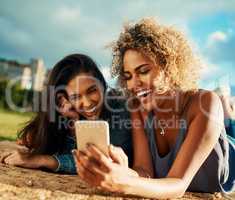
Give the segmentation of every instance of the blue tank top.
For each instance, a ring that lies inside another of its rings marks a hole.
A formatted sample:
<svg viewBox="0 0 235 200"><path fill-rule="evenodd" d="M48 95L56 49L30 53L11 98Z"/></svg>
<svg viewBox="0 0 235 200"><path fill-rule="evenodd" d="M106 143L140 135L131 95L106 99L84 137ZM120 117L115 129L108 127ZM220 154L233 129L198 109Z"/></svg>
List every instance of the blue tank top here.
<svg viewBox="0 0 235 200"><path fill-rule="evenodd" d="M227 135L225 129L221 133L219 139L214 148L208 157L202 165L194 177L189 187L188 186L188 191L197 192L207 192L211 193L216 192L220 192L229 193L235 190L235 140ZM153 112L150 112L145 122L145 130L147 136L151 154L155 175L156 178L161 178L166 177L173 163L176 158L178 152L185 139L187 132L187 128L181 129L180 130L176 140L175 144L168 154L163 157L159 156L158 149L156 143L155 131L153 125L154 116Z"/></svg>

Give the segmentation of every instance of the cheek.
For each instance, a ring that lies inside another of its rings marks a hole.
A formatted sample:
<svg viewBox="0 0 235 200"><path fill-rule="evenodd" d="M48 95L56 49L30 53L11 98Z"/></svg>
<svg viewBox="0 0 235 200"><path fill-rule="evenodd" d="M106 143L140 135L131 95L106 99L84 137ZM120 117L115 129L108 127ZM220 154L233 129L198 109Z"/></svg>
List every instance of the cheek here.
<svg viewBox="0 0 235 200"><path fill-rule="evenodd" d="M103 100L103 97L100 92L97 92L90 94L89 97L91 101L99 103Z"/></svg>
<svg viewBox="0 0 235 200"><path fill-rule="evenodd" d="M147 86L151 86L149 87L153 86L154 78L155 77L151 74L147 74L142 76L141 75L141 80L144 85Z"/></svg>
<svg viewBox="0 0 235 200"><path fill-rule="evenodd" d="M131 90L133 88L133 84L132 86L131 81L126 81L125 83L128 90Z"/></svg>
<svg viewBox="0 0 235 200"><path fill-rule="evenodd" d="M155 71L155 70L145 76L143 78L143 82L144 82L149 86L154 88L156 83L155 83L158 79L160 75L159 71Z"/></svg>

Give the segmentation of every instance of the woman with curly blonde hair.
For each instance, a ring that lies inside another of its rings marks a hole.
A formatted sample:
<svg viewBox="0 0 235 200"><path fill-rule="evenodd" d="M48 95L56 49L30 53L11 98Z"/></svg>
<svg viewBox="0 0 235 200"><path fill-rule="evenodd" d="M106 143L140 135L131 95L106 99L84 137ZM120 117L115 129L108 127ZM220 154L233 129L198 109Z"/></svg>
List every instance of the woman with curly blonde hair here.
<svg viewBox="0 0 235 200"><path fill-rule="evenodd" d="M172 28L161 25L150 19L143 19L137 23L126 26L113 47L113 59L112 72L118 79L120 84L127 92L132 115L132 132L134 151L134 160L133 169L128 168L127 158L123 152L115 147L110 147L110 158L108 158L93 145L89 144L86 152L76 152L77 170L81 178L92 185L111 191L154 198L170 198L181 197L186 190L196 192L230 192L235 189L235 143L231 138L227 138L223 122L223 109L219 98L215 93L198 89L197 83L199 76L200 63L193 53L187 41L183 35Z"/></svg>

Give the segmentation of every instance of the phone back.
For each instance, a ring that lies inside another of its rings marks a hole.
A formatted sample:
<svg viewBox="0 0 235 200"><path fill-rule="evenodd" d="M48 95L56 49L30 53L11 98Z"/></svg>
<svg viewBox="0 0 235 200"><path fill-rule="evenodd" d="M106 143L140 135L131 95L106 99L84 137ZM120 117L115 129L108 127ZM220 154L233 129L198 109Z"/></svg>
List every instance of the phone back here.
<svg viewBox="0 0 235 200"><path fill-rule="evenodd" d="M89 143L95 144L101 151L107 155L108 155L108 145L110 144L109 133L109 124L105 121L100 121L102 120L93 121L85 120L83 121L79 121L75 122L75 128L76 134L77 146L78 150L85 150L86 148L86 144Z"/></svg>

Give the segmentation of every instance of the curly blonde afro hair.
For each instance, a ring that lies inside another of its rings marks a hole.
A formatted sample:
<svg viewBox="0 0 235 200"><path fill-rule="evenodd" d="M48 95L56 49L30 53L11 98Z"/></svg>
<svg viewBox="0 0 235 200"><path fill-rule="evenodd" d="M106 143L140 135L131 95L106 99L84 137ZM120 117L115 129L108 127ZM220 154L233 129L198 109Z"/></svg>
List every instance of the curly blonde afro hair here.
<svg viewBox="0 0 235 200"><path fill-rule="evenodd" d="M168 78L168 88L172 89L183 90L181 91L195 90L198 88L197 81L198 83L200 64L199 60L194 56L188 42L182 34L171 27L167 27L159 24L152 18L146 18L139 21L138 23L125 25L123 31L120 35L118 39L112 46L113 54L112 67L111 72L113 77L117 77L120 85L125 88L125 82L122 77L123 65L123 59L125 52L129 49L134 49L140 52L146 56L154 62L160 65L161 69Z"/></svg>

